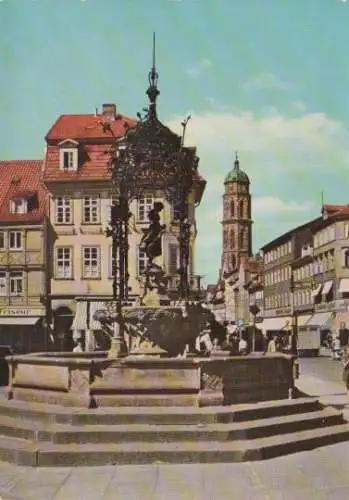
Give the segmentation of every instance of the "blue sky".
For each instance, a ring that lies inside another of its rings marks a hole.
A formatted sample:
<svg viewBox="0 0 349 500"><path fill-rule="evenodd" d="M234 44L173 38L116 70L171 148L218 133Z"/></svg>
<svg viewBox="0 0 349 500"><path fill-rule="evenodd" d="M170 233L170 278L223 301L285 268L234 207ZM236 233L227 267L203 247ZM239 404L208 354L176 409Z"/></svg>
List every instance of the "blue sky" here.
<svg viewBox="0 0 349 500"><path fill-rule="evenodd" d="M187 135L187 145L197 145L200 159L200 170L209 182L198 215L197 272L206 276L209 283L216 280L220 262L221 244L220 210L224 176L232 167L234 150L238 150L242 167L250 175L253 198L254 250L281 233L319 214L323 190L325 203L349 203L349 103L347 50L349 37L349 2L337 0L95 0L0 0L0 159L38 158L42 155L45 134L58 116L64 113L91 113L104 102L115 102L122 114L133 116L146 105L145 91L151 59L152 32L156 30L160 96L159 111L161 120L179 132L181 120L190 112L192 116Z"/></svg>

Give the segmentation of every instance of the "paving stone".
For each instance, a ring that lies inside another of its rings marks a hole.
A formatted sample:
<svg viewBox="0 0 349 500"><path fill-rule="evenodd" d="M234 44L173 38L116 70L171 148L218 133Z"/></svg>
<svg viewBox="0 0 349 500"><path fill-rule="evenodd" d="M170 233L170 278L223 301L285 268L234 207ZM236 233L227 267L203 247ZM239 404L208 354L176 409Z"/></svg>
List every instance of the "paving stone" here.
<svg viewBox="0 0 349 500"><path fill-rule="evenodd" d="M54 498L57 493L57 485L52 486L46 485L41 485L25 482L27 481L20 481L10 490L9 494L14 497L19 499L28 500L34 499L43 500L50 500Z"/></svg>
<svg viewBox="0 0 349 500"><path fill-rule="evenodd" d="M165 466L160 465L156 487L156 493L159 498L165 498L169 500L200 500L206 496L204 476L201 465L189 464L187 468L185 465L173 466L169 465Z"/></svg>
<svg viewBox="0 0 349 500"><path fill-rule="evenodd" d="M259 498L257 494L262 495L262 487L258 481L256 481L246 463L241 464L220 464L215 464L212 467L208 465L203 472L204 476L205 489L209 498L213 500L241 500L243 491L243 499L250 500Z"/></svg>
<svg viewBox="0 0 349 500"><path fill-rule="evenodd" d="M349 497L349 487L345 486L346 487L341 487L331 488L326 490L322 490L321 493L325 495L326 500L347 500Z"/></svg>
<svg viewBox="0 0 349 500"><path fill-rule="evenodd" d="M270 490L268 493L267 500L327 500L327 497L317 490L311 489L304 489L296 488L298 489L282 490ZM332 500L340 500L336 497L332 497Z"/></svg>
<svg viewBox="0 0 349 500"><path fill-rule="evenodd" d="M102 498L108 487L115 473L108 468L105 472L100 468L96 471L88 471L86 467L81 470L79 469L72 469L71 473L66 480L63 482L54 498L56 500L65 500L69 499L80 500L98 500Z"/></svg>
<svg viewBox="0 0 349 500"><path fill-rule="evenodd" d="M269 463L269 461L263 462L255 462L249 466L257 474L260 482L267 491L272 490L287 490L312 488L312 481L298 468L293 466L289 468L287 462L281 463L277 461L273 461Z"/></svg>

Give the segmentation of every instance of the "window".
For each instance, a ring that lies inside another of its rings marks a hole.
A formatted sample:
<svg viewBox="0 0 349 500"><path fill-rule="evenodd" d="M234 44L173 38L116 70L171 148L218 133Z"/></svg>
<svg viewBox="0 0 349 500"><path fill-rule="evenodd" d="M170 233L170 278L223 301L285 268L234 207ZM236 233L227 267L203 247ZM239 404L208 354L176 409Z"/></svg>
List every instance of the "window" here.
<svg viewBox="0 0 349 500"><path fill-rule="evenodd" d="M72 222L72 201L70 198L66 197L57 197L56 202L56 223L61 224L71 224Z"/></svg>
<svg viewBox="0 0 349 500"><path fill-rule="evenodd" d="M1 231L0 234L0 250L4 250L6 246L5 233L6 232Z"/></svg>
<svg viewBox="0 0 349 500"><path fill-rule="evenodd" d="M62 170L69 171L73 171L77 170L78 151L77 148L72 148L68 149L61 149L60 152L60 169Z"/></svg>
<svg viewBox="0 0 349 500"><path fill-rule="evenodd" d="M139 276L145 272L147 264L147 257L145 251L141 249L138 246L137 265L137 275Z"/></svg>
<svg viewBox="0 0 349 500"><path fill-rule="evenodd" d="M12 250L21 250L22 248L22 233L17 231L11 231L9 234L9 249Z"/></svg>
<svg viewBox="0 0 349 500"><path fill-rule="evenodd" d="M344 253L344 267L349 267L349 249L346 249Z"/></svg>
<svg viewBox="0 0 349 500"><path fill-rule="evenodd" d="M91 223L91 224L100 222L99 197L97 196L85 196L83 199L83 223Z"/></svg>
<svg viewBox="0 0 349 500"><path fill-rule="evenodd" d="M235 248L235 234L234 230L231 230L230 233L230 248L233 249Z"/></svg>
<svg viewBox="0 0 349 500"><path fill-rule="evenodd" d="M94 278L100 278L100 247L83 247L83 278L93 279Z"/></svg>
<svg viewBox="0 0 349 500"><path fill-rule="evenodd" d="M110 245L109 250L109 277L110 279L114 277L114 268L113 263L114 265L113 252L113 247L114 246ZM117 248L116 260L115 264L118 265L119 260L118 259L119 250Z"/></svg>
<svg viewBox="0 0 349 500"><path fill-rule="evenodd" d="M235 203L233 202L231 202L231 212L230 214L233 219L235 216Z"/></svg>
<svg viewBox="0 0 349 500"><path fill-rule="evenodd" d="M68 247L56 247L56 279L72 279L72 248Z"/></svg>
<svg viewBox="0 0 349 500"><path fill-rule="evenodd" d="M240 200L239 205L239 217L242 218L244 217L244 201L242 200Z"/></svg>
<svg viewBox="0 0 349 500"><path fill-rule="evenodd" d="M147 195L139 198L138 203L138 211L137 215L139 223L140 222L148 222L148 215L149 211L153 208L154 201L154 197L151 195Z"/></svg>
<svg viewBox="0 0 349 500"><path fill-rule="evenodd" d="M23 272L11 272L10 275L10 295L15 296L19 296L23 295Z"/></svg>
<svg viewBox="0 0 349 500"><path fill-rule="evenodd" d="M348 239L349 237L349 224L345 224L344 229L344 238Z"/></svg>
<svg viewBox="0 0 349 500"><path fill-rule="evenodd" d="M168 246L169 251L168 270L169 275L173 275L177 274L178 266L179 268L178 257L178 246L175 244L169 244L169 248Z"/></svg>
<svg viewBox="0 0 349 500"><path fill-rule="evenodd" d="M10 203L10 209L11 213L13 213L22 214L27 212L27 200L23 199L12 199Z"/></svg>
<svg viewBox="0 0 349 500"><path fill-rule="evenodd" d="M0 296L7 296L7 281L6 272L1 271L0 274Z"/></svg>

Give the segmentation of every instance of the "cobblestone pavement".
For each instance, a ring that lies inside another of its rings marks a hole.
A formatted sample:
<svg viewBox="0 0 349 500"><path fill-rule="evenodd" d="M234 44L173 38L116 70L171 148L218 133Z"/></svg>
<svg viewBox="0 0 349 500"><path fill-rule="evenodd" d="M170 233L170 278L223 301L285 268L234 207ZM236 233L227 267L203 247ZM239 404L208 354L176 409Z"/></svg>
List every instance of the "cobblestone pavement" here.
<svg viewBox="0 0 349 500"><path fill-rule="evenodd" d="M112 466L114 467L32 469L0 464L0 493L2 499L25 500L33 499L42 500L175 500L317 500L347 500L349 496L349 476L347 472L349 460L349 443L343 443L262 462L250 462L239 464L172 465L158 464L139 466Z"/></svg>
<svg viewBox="0 0 349 500"><path fill-rule="evenodd" d="M171 465L159 463L141 466L116 466L69 468L42 468L36 469L21 467L0 463L0 500L7 500L152 500L290 500L347 500L349 496L349 442L347 442L264 461L233 464L191 464ZM349 420L348 398L341 383L326 382L312 375L304 375L298 382L299 389L312 395L318 395L324 403L334 405L348 413Z"/></svg>

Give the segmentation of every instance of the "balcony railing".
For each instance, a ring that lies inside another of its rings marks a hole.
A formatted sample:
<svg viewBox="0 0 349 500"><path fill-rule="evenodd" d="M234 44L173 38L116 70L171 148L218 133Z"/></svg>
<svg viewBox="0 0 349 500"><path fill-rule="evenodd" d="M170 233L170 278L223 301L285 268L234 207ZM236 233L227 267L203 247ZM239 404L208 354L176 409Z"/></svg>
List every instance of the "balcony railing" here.
<svg viewBox="0 0 349 500"><path fill-rule="evenodd" d="M44 254L43 250L28 250L26 251L12 251L0 252L0 266L44 266Z"/></svg>
<svg viewBox="0 0 349 500"><path fill-rule="evenodd" d="M42 302L42 296L25 296L27 295L21 296L11 296L5 295L7 296L0 296L0 308L2 307L15 306L29 306L38 307L43 305Z"/></svg>

